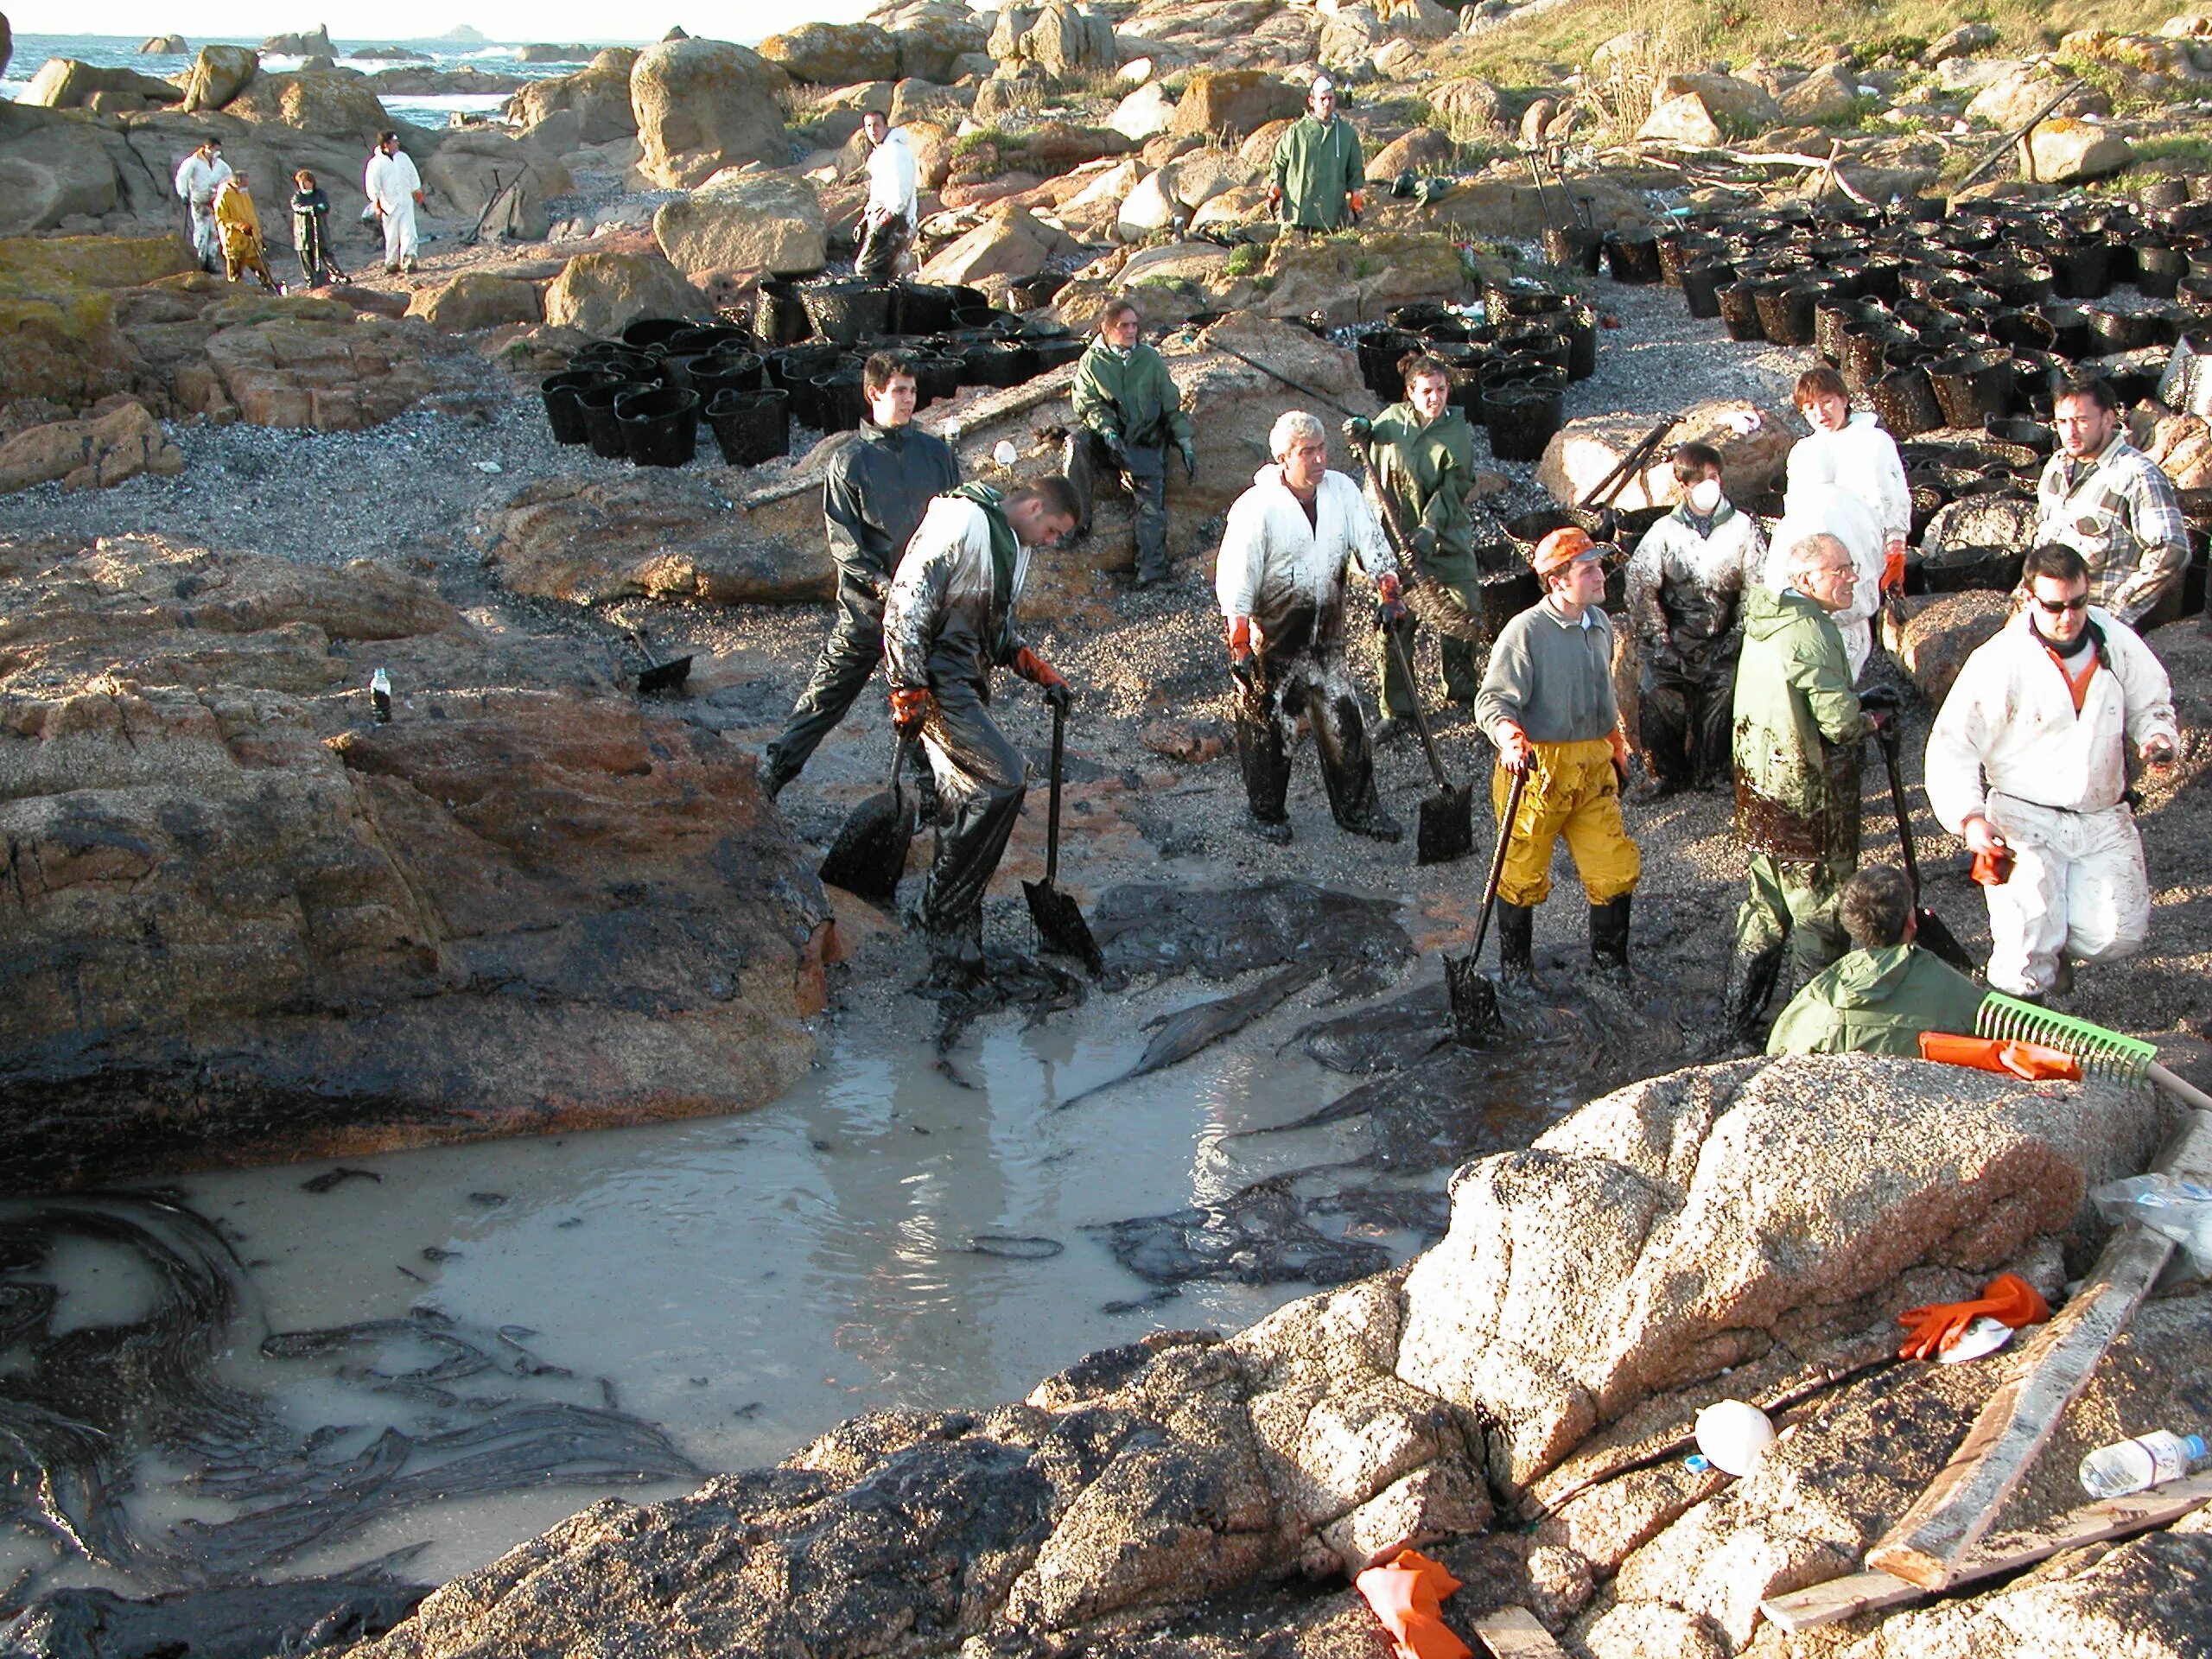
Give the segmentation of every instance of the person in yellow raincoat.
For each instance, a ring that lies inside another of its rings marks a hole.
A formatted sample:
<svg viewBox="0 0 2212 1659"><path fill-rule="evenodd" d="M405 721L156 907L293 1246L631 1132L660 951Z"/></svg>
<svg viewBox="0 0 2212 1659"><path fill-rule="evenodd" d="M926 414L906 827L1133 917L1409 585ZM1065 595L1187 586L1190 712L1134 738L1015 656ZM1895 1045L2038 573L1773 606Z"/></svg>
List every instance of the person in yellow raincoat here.
<svg viewBox="0 0 2212 1659"><path fill-rule="evenodd" d="M219 188L214 200L214 214L228 281L236 283L245 270L255 274L266 291L276 292L280 289L266 262L264 237L257 207L244 173L235 173Z"/></svg>
<svg viewBox="0 0 2212 1659"><path fill-rule="evenodd" d="M1501 966L1508 977L1526 978L1532 971L1533 910L1548 896L1554 848L1564 836L1586 892L1592 965L1616 978L1626 976L1631 895L1640 876L1640 854L1624 827L1618 793L1628 753L1611 683L1612 631L1602 607L1605 577L1600 549L1578 527L1554 531L1539 543L1532 562L1546 592L1542 601L1507 622L1495 644L1475 704L1476 719L1499 751L1492 794L1501 820L1510 796L1510 773L1529 775L1516 821L1498 830L1511 840L1497 888Z"/></svg>

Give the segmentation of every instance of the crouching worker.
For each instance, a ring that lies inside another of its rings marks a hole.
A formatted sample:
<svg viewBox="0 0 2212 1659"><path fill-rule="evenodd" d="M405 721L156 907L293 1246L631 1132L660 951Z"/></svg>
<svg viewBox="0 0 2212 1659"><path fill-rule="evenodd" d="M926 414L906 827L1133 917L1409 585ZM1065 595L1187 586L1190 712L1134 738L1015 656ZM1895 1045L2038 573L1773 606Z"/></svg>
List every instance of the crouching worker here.
<svg viewBox="0 0 2212 1659"><path fill-rule="evenodd" d="M266 262L264 229L245 174L234 174L220 186L214 199L213 209L228 282L235 283L250 271L266 292L278 292L278 285Z"/></svg>
<svg viewBox="0 0 2212 1659"><path fill-rule="evenodd" d="M1239 684L1235 731L1255 835L1279 845L1293 838L1286 810L1290 728L1301 714L1309 716L1332 816L1341 828L1384 842L1397 842L1402 829L1380 806L1357 692L1348 671L1344 645L1347 560L1355 557L1375 586L1387 618L1402 611L1396 563L1357 483L1326 467L1325 435L1318 417L1292 410L1275 422L1269 442L1276 463L1262 468L1230 511L1217 569L1217 592L1226 625L1231 672Z"/></svg>
<svg viewBox="0 0 2212 1659"><path fill-rule="evenodd" d="M1905 874L1891 866L1875 866L1856 872L1841 887L1838 918L1854 948L1810 981L1786 1007L1770 1032L1765 1051L1770 1054L1859 1052L1907 1058L1918 1057L1921 1032L1973 1033L1985 988L1916 944L1913 895Z"/></svg>
<svg viewBox="0 0 2212 1659"><path fill-rule="evenodd" d="M1532 971L1533 909L1548 897L1554 844L1564 836L1589 899L1590 952L1594 967L1625 974L1631 896L1640 874L1640 852L1625 833L1618 796L1627 759L1612 681L1613 635L1602 606L1605 584L1602 550L1579 527L1553 531L1537 545L1533 562L1546 596L1506 624L1495 644L1476 703L1476 717L1499 752L1492 791L1502 835L1511 838L1497 888L1501 967L1508 976L1526 978ZM1504 822L1512 773L1529 774L1519 810L1510 823Z"/></svg>
<svg viewBox="0 0 2212 1659"><path fill-rule="evenodd" d="M1074 527L1078 512L1074 491L1063 476L1049 475L1004 495L983 484L967 484L933 500L900 558L885 601L884 641L893 721L902 740L918 736L936 780L944 831L920 901L919 916L932 952L932 982L954 986L972 980L982 967L981 906L986 888L1000 861L1026 791L1026 763L988 713L991 670L1008 666L1062 709L1072 699L1066 680L1018 639L1014 617L1033 551L1052 547Z"/></svg>

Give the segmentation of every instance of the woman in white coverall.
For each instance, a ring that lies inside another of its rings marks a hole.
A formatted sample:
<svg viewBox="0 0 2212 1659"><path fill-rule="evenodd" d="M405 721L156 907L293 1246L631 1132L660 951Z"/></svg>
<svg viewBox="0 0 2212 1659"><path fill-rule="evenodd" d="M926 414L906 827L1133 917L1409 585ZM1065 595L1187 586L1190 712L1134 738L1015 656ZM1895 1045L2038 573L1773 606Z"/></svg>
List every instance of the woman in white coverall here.
<svg viewBox="0 0 2212 1659"><path fill-rule="evenodd" d="M385 247L385 271L387 276L416 270L417 251L416 209L423 199L422 180L414 162L399 147L396 131L383 132L365 171L364 191L381 218Z"/></svg>
<svg viewBox="0 0 2212 1659"><path fill-rule="evenodd" d="M2147 766L2169 764L2179 741L2169 678L2158 659L2130 627L2088 603L2088 569L2076 551L2047 544L2031 550L2025 565L2026 606L1968 658L1939 712L1927 747L1924 779L1936 817L1980 855L2012 855L2012 869L2001 884L1985 884L1993 939L1987 982L2009 995L2036 997L2068 988L2071 971L2062 962L2108 960L2133 954L2147 938L2151 904L2140 842L2126 794L2129 749Z"/></svg>
<svg viewBox="0 0 2212 1659"><path fill-rule="evenodd" d="M1853 412L1840 373L1824 365L1803 372L1796 385L1795 401L1813 430L1793 448L1787 461L1784 515L1796 534L1774 536L1771 544L1779 550L1815 531L1835 534L1852 552L1857 575L1850 605L1832 617L1844 639L1854 680L1862 673L1872 650L1869 626L1884 591L1902 589L1904 555L1910 524L1910 496L1897 446L1869 411ZM1859 515L1837 513L1831 491L1850 497L1865 508L1872 530ZM1770 573L1770 585L1778 592L1788 586L1788 573Z"/></svg>

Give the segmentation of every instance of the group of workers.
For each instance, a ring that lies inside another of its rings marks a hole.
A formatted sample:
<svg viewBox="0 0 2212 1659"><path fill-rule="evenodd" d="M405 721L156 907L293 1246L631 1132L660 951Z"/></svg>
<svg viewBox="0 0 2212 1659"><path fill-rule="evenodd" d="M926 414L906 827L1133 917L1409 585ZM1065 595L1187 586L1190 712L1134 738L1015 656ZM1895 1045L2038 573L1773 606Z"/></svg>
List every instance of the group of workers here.
<svg viewBox="0 0 2212 1659"><path fill-rule="evenodd" d="M1229 510L1215 568L1250 832L1275 845L1292 840L1287 799L1294 741L1310 729L1331 816L1343 830L1389 842L1402 833L1379 798L1373 756L1419 696L1405 669L1415 613L1439 629L1444 695L1471 712L1497 754L1491 792L1508 846L1497 890L1501 965L1509 978L1533 974L1534 911L1549 896L1553 850L1563 837L1586 892L1592 966L1624 975L1641 857L1622 814L1632 753L1615 693L1615 622L1605 607L1607 547L1571 525L1547 535L1532 554L1541 601L1510 619L1485 619L1469 505L1475 449L1443 362L1415 353L1402 361L1405 400L1342 429L1367 482L1328 467L1328 432L1313 414L1291 410L1273 423L1269 460ZM1825 368L1802 376L1796 397L1811 431L1790 453L1783 513L1772 539L1729 500L1719 449L1685 442L1670 457L1679 502L1643 537L1626 565L1624 621L1637 647L1644 799L1731 785L1748 868L1725 992L1724 1040L1757 1046L1777 989L1791 995L1768 1040L1774 1047L1895 1047L1918 1029L1952 1029L1980 988L1914 944L1915 895L1895 870L1858 868L1863 740L1895 742L1897 697L1864 679L1882 597L1902 588L1909 507L1897 448ZM939 975L971 977L982 969L981 904L1026 791L1026 766L990 713L992 670L1009 668L1063 708L1072 692L1015 626L1031 558L1088 524L1093 484L1115 476L1134 500L1141 582L1168 574L1163 484L1169 450L1196 472L1192 424L1132 304L1105 308L1076 377L1065 470L1008 491L961 481L950 448L913 426L915 377L894 353L871 358L863 374L868 419L830 467L824 513L838 576L837 617L814 675L764 762L770 792L783 790L884 664L894 727L927 760L924 805L942 831L918 913ZM2177 584L2187 550L2171 486L2123 435L2110 388L2086 375L2060 388L2042 519L2013 619L1972 657L1936 717L1924 768L1935 816L1973 850L1991 917L1990 987L2034 999L2066 988L2071 963L2125 956L2147 937L2150 893L2128 799L2132 766L2170 761L2178 740L2166 674L2132 627ZM1370 734L1350 652L1355 570L1380 611L1383 724Z"/></svg>
<svg viewBox="0 0 2212 1659"><path fill-rule="evenodd" d="M192 246L203 270L220 270L233 283L250 274L269 292L280 287L268 264L266 236L248 177L225 160L220 139L209 135L181 160L174 179L175 193L188 208ZM424 200L422 180L413 161L400 149L397 131L383 131L365 165L364 222L378 224L385 241L386 275L416 270L418 250L416 211ZM295 190L289 200L294 243L303 280L309 288L346 279L333 254L328 224L330 200L311 170L302 168L294 174Z"/></svg>

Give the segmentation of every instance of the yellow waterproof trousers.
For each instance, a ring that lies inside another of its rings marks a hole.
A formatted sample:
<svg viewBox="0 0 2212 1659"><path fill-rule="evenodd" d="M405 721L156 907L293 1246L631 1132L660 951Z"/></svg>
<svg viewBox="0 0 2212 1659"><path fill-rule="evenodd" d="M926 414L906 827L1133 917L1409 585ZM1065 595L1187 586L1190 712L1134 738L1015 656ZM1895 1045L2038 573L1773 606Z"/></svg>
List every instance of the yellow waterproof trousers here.
<svg viewBox="0 0 2212 1659"><path fill-rule="evenodd" d="M1498 886L1501 901L1526 907L1541 904L1550 893L1550 867L1555 842L1564 836L1591 905L1602 906L1634 891L1640 872L1640 853L1624 830L1610 743L1604 738L1573 742L1535 744L1533 762ZM1512 777L1502 766L1493 772L1493 810L1503 818Z"/></svg>

